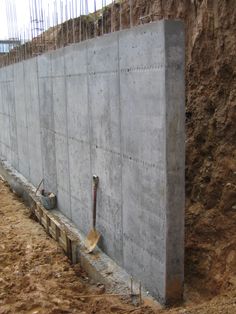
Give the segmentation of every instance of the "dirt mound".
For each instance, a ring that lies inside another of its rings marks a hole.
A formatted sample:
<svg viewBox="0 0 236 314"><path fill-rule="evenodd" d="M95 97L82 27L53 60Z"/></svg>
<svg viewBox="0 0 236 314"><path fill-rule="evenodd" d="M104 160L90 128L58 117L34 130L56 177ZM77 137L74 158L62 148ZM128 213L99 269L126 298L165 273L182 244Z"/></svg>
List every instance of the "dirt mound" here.
<svg viewBox="0 0 236 314"><path fill-rule="evenodd" d="M195 20L191 37L187 36L189 41L187 47L186 82L187 93L186 114L187 147L186 154L186 273L188 281L193 285L198 285L200 290L205 294L214 295L236 285L236 137L236 59L235 55L236 47L235 35L236 31L236 7L234 1L202 1L197 7Z"/></svg>

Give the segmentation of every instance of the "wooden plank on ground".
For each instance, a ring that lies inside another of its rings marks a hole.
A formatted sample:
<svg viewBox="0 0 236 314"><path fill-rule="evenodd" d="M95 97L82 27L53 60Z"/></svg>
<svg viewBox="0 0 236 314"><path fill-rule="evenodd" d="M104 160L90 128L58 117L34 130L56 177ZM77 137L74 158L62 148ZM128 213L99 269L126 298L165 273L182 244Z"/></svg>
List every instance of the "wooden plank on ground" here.
<svg viewBox="0 0 236 314"><path fill-rule="evenodd" d="M31 209L34 214L39 222L45 229L48 234L55 240L57 241L73 264L77 263L78 245L78 240L76 236L72 233L64 223L60 223L56 217L46 209L45 209L41 203L36 200L34 195L31 195L34 205Z"/></svg>

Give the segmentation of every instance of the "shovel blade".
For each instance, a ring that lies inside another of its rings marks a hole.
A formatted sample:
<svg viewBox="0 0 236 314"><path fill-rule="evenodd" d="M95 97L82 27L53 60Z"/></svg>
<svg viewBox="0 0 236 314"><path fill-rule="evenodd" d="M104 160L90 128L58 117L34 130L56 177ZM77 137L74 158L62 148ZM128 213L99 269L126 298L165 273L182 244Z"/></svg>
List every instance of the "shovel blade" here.
<svg viewBox="0 0 236 314"><path fill-rule="evenodd" d="M86 238L84 243L86 248L87 248L89 254L90 253L96 248L94 247L96 247L101 236L101 234L95 229L91 230L90 231Z"/></svg>

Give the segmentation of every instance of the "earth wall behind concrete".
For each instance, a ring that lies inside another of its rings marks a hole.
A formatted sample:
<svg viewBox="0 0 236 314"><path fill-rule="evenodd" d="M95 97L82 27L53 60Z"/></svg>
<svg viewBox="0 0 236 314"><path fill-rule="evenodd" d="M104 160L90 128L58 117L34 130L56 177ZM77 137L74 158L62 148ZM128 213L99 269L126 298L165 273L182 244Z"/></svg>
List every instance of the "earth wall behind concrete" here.
<svg viewBox="0 0 236 314"><path fill-rule="evenodd" d="M99 184L97 210L97 228L102 234L100 246L105 252L137 279L156 297L163 303L170 303L181 298L183 290L184 236L184 168L185 164L184 109L185 105L184 76L184 28L180 21L161 21L76 44L0 69L0 154L2 159L6 159L36 187L43 177L45 188L57 194L58 207L85 234L90 230L92 223L92 174L98 175L100 180Z"/></svg>

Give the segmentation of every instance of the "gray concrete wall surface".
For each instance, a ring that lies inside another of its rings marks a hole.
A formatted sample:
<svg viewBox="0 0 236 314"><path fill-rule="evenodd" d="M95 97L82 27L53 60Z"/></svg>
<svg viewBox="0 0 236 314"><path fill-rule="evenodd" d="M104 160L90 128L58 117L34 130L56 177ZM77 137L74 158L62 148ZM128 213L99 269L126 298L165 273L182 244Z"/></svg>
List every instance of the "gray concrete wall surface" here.
<svg viewBox="0 0 236 314"><path fill-rule="evenodd" d="M99 246L121 266L143 283L144 287L162 303L171 303L182 298L184 274L184 216L185 120L184 116L185 104L184 60L185 50L183 24L179 21L160 21L76 44L12 65L0 69L0 151L1 159L7 159L13 167L36 186L44 177L46 189L57 193L58 207L62 213L74 222L85 235L90 230L92 223L92 175L96 174L100 178L97 209L97 229L103 234Z"/></svg>

